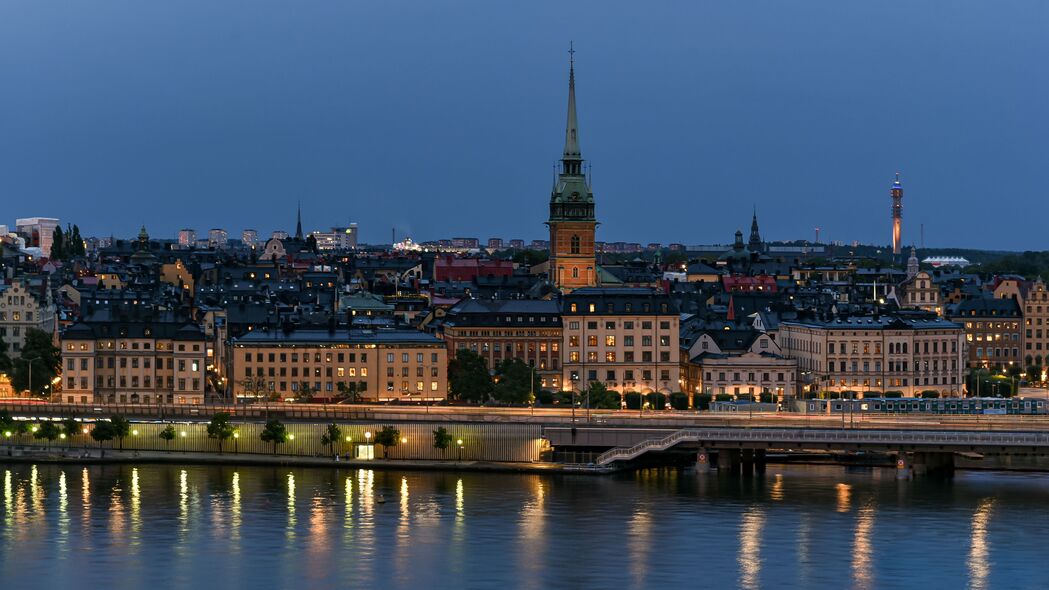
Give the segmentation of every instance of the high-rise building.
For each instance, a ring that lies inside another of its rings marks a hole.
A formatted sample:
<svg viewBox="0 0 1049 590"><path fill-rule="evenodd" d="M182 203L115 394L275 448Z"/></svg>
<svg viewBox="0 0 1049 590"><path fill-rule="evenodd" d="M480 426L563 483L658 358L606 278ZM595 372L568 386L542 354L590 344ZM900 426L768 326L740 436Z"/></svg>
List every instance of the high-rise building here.
<svg viewBox="0 0 1049 590"><path fill-rule="evenodd" d="M258 245L258 232L253 229L246 229L242 231L241 241L244 245L250 248Z"/></svg>
<svg viewBox="0 0 1049 590"><path fill-rule="evenodd" d="M17 233L25 237L27 247L38 247L42 250L44 257L49 257L53 239L54 232L59 224L59 219L53 218L34 217L30 218L16 219L16 229Z"/></svg>
<svg viewBox="0 0 1049 590"><path fill-rule="evenodd" d="M584 170L578 134L574 72L574 49L570 49L570 66L566 136L560 172L552 190L548 225L550 233L549 252L549 276L556 287L566 291L597 285L595 245L596 222L594 197Z"/></svg>
<svg viewBox="0 0 1049 590"><path fill-rule="evenodd" d="M892 185L890 192L892 203L891 209L892 213L892 247L894 255L899 255L901 251L902 213L902 206L903 190L900 180L899 173L896 173L895 179Z"/></svg>
<svg viewBox="0 0 1049 590"><path fill-rule="evenodd" d="M226 230L219 228L214 228L208 231L208 247L210 248L225 249L228 245L228 234Z"/></svg>
<svg viewBox="0 0 1049 590"><path fill-rule="evenodd" d="M196 243L197 239L197 232L193 229L183 228L178 233L178 245L183 248L193 247Z"/></svg>
<svg viewBox="0 0 1049 590"><path fill-rule="evenodd" d="M503 239L499 238L489 238L487 242L487 248L491 250L498 250L504 247Z"/></svg>

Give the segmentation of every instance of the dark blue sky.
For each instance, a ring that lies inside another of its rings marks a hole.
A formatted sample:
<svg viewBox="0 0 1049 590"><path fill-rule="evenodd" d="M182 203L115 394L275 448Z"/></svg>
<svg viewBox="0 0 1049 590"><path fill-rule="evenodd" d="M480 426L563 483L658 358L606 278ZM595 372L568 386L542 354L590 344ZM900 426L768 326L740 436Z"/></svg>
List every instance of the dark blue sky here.
<svg viewBox="0 0 1049 590"><path fill-rule="evenodd" d="M403 2L313 1L48 2L9 0L0 7L0 224L19 216L46 215L79 222L85 234L129 236L144 222L155 236L171 237L180 228L293 229L295 201L302 199L306 230L358 221L365 242L388 241L391 225L419 240L454 236L542 238L553 163L563 149L568 41L575 40L583 156L593 164L601 240L726 243L737 228L747 229L753 203L769 239L811 238L818 224L823 239L886 244L890 237L888 188L894 172L902 171L905 188L904 242L918 241L918 223L924 223L926 245L1045 250L1045 219L1049 209L1049 4L1041 0L1001 2L942 1L557 2Z"/></svg>

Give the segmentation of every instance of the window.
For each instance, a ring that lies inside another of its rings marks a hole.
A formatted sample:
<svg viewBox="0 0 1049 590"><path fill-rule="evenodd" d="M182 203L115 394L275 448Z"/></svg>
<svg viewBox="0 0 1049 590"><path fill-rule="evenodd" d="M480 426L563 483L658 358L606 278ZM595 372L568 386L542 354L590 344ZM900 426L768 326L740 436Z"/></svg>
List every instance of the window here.
<svg viewBox="0 0 1049 590"><path fill-rule="evenodd" d="M615 335L607 335L605 338L605 345L608 346L615 346L616 342L616 338Z"/></svg>
<svg viewBox="0 0 1049 590"><path fill-rule="evenodd" d="M580 237L577 235L572 235L570 241L570 252L573 254L580 254Z"/></svg>

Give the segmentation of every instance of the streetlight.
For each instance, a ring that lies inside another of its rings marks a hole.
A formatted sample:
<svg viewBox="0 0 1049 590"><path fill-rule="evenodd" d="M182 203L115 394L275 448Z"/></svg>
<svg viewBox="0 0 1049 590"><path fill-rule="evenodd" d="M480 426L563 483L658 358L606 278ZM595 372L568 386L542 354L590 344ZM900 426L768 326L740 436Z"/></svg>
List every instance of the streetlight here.
<svg viewBox="0 0 1049 590"><path fill-rule="evenodd" d="M574 424L576 421L575 409L576 407L576 390L577 384L579 380L579 375L577 372L573 372L570 377L572 382L571 389L572 423Z"/></svg>
<svg viewBox="0 0 1049 590"><path fill-rule="evenodd" d="M372 432L366 431L364 435L366 439L366 445L369 449L368 459L374 459L374 447L372 446L370 441L372 436Z"/></svg>
<svg viewBox="0 0 1049 590"><path fill-rule="evenodd" d="M463 440L461 439L457 439L457 443L459 450L459 462L463 461L462 460L463 450Z"/></svg>
<svg viewBox="0 0 1049 590"><path fill-rule="evenodd" d="M34 356L36 357L24 358L19 357L13 360L18 360L26 362L28 369L28 390L31 395L32 393L32 366L34 361L40 360L41 356Z"/></svg>
<svg viewBox="0 0 1049 590"><path fill-rule="evenodd" d="M235 453L236 455L239 451L239 443L238 445L239 437L239 432L235 432L234 431L233 436L235 447Z"/></svg>

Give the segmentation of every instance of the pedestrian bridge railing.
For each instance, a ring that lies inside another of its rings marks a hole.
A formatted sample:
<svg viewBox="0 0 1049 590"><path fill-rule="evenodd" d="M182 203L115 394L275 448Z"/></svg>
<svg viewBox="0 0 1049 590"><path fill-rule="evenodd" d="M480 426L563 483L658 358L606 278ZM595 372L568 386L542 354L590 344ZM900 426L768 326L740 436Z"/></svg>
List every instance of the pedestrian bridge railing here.
<svg viewBox="0 0 1049 590"><path fill-rule="evenodd" d="M651 451L664 451L684 442L739 443L757 442L774 444L789 447L803 447L811 445L841 444L858 445L941 446L1020 447L1040 447L1049 449L1049 433L1011 432L924 431L908 430L838 430L789 428L748 429L740 428L692 428L679 430L665 437L646 440L633 446L613 448L599 455L593 463L597 465L607 465L613 462L633 459Z"/></svg>

